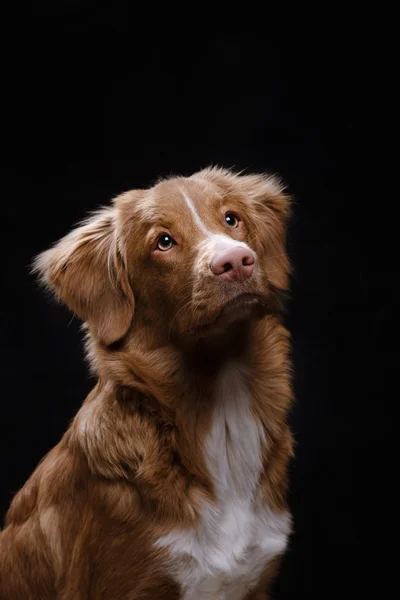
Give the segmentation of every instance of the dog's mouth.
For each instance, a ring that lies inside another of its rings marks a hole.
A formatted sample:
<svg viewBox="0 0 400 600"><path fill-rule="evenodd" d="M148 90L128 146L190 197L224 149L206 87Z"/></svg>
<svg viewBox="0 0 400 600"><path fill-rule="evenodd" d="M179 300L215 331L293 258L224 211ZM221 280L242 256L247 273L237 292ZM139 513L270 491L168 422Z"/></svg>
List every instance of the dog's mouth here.
<svg viewBox="0 0 400 600"><path fill-rule="evenodd" d="M209 333L214 333L225 330L228 326L237 321L253 318L262 318L268 311L267 298L261 294L243 293L231 299L223 305L216 316L208 321L200 324L188 332L197 336Z"/></svg>
<svg viewBox="0 0 400 600"><path fill-rule="evenodd" d="M266 307L266 298L258 294L244 293L233 298L224 305L216 319L215 322L223 321L226 319L231 320L235 320L238 318L245 318L259 312Z"/></svg>

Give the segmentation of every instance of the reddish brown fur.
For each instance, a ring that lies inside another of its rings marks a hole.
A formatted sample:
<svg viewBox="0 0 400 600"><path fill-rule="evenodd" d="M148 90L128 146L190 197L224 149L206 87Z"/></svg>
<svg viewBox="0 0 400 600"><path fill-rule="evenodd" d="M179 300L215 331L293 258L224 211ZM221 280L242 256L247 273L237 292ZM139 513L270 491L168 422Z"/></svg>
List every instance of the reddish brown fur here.
<svg viewBox="0 0 400 600"><path fill-rule="evenodd" d="M58 445L43 460L11 504L0 539L0 600L46 599L180 599L182 594L165 567L166 550L154 550L154 540L175 528L185 528L197 523L202 498L214 501L214 489L201 448L209 427L213 407L212 386L219 365L235 352L240 354L251 390L254 414L268 433L269 444L264 449L264 469L260 483L266 501L276 511L286 507L287 467L293 452L287 416L292 399L288 354L289 336L280 321L276 299L288 286L289 265L285 249L285 225L290 203L275 179L259 175L239 176L221 169L207 169L188 179L168 179L149 190L128 192L40 257L35 266L54 293L84 320L87 331L87 351L98 382ZM227 209L239 212L243 218L242 226L229 234L247 242L261 256L264 269L256 283L249 283L245 291L265 294L263 314L234 324L215 321L221 308L222 292L204 272L189 278L185 266L194 264L199 234L188 211L178 209L177 194L182 187L201 208L207 226L218 231L219 213ZM154 251L157 234L173 230L180 249L167 257ZM276 560L269 564L257 590L248 595L248 600L263 599L277 566Z"/></svg>

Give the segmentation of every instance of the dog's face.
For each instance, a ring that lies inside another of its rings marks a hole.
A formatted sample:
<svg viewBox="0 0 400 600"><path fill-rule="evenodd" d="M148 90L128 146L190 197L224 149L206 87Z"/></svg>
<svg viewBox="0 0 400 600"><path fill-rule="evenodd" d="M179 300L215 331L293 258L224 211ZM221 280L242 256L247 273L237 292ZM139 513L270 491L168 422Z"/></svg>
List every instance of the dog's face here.
<svg viewBox="0 0 400 600"><path fill-rule="evenodd" d="M153 323L158 331L169 338L187 335L205 335L222 330L233 321L257 315L259 309L268 304L272 289L286 290L289 266L285 250L285 222L290 203L275 179L263 176L240 176L221 169L207 169L187 178L175 178L163 181L150 189L129 192L116 199L112 207L101 212L38 258L36 265L57 295L88 323L90 331L103 343L110 344L123 337L135 322Z"/></svg>

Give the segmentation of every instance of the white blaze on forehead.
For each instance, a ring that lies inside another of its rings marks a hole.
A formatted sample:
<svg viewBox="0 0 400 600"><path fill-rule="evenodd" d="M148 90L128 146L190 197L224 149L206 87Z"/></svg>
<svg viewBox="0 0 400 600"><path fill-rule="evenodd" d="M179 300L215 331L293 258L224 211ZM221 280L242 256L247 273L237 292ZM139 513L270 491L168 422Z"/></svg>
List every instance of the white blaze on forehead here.
<svg viewBox="0 0 400 600"><path fill-rule="evenodd" d="M191 212L195 222L198 227L207 237L208 243L206 243L208 249L212 251L216 252L235 247L244 247L254 254L250 247L245 243L234 239L228 235L214 233L207 228L198 213L191 199L185 192L181 192L186 204Z"/></svg>
<svg viewBox="0 0 400 600"><path fill-rule="evenodd" d="M192 201L186 193L182 192L182 195L186 203L192 214L197 226L205 233L209 235L211 233L207 228L201 219Z"/></svg>

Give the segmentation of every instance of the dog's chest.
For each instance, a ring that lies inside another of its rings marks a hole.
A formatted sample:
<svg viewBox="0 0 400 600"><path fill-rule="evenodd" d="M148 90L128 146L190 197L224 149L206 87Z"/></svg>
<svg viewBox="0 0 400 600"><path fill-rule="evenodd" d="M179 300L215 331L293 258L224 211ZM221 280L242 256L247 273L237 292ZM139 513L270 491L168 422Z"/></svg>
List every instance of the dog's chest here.
<svg viewBox="0 0 400 600"><path fill-rule="evenodd" d="M256 584L264 568L273 557L284 550L290 526L290 519L288 513L276 514L262 503L256 492L262 468L262 446L265 442L265 433L251 413L249 394L238 371L232 370L224 373L218 387L219 396L213 418L212 427L205 444L207 464L214 483L217 496L217 503L203 503L201 519L196 528L171 533L159 540L158 544L169 549L172 573L182 586L184 600L242 600Z"/></svg>

